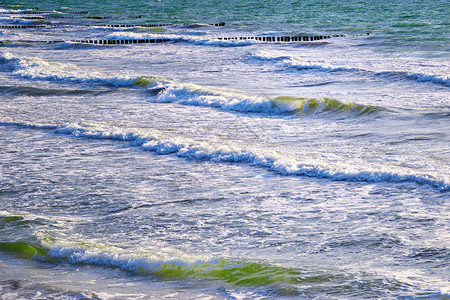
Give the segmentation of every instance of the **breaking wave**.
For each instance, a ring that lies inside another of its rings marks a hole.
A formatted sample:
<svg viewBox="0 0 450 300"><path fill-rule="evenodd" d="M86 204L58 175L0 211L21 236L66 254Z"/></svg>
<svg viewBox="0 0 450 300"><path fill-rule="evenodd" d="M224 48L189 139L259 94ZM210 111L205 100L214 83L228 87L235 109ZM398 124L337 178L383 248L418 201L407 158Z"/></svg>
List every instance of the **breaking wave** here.
<svg viewBox="0 0 450 300"><path fill-rule="evenodd" d="M213 90L202 86L191 84L184 84L156 79L152 77L143 77L136 80L136 84L147 87L149 93L154 97L153 101L165 103L176 103L186 105L210 107L217 108L228 111L234 111L248 113L277 114L294 114L299 116L323 112L344 113L357 115L370 114L382 110L382 108L377 106L368 106L351 103L346 103L331 99L312 99L287 96L282 96L267 98L247 96L231 92Z"/></svg>
<svg viewBox="0 0 450 300"><path fill-rule="evenodd" d="M12 123L2 122L0 126L14 126L37 129L51 129L54 133L86 138L115 140L129 142L129 146L139 147L143 150L153 152L160 155L170 154L190 160L206 161L224 163L241 163L260 168L285 176L302 176L326 179L336 181L363 182L392 182L396 183L411 182L422 185L427 185L442 191L450 191L450 184L444 179L440 179L428 174L415 174L410 171L403 173L395 171L376 170L372 169L352 171L344 168L298 162L288 162L275 153L256 152L252 150L240 149L225 145L211 145L205 142L198 142L189 139L165 136L162 132L155 130L148 130L144 132L128 131L118 127L104 126L100 124L73 124L62 126L39 124Z"/></svg>
<svg viewBox="0 0 450 300"><path fill-rule="evenodd" d="M123 77L110 77L98 72L82 70L75 65L56 62L51 62L38 58L18 57L6 52L0 58L11 66L15 75L34 80L58 81L64 83L77 83L130 88L143 88L149 97L149 101L165 103L176 103L185 105L211 107L227 111L233 111L247 113L256 113L273 115L280 114L289 114L304 115L323 112L331 112L339 114L346 113L352 115L360 115L373 113L383 109L379 106L368 106L352 103L346 103L331 99L313 99L284 96L269 98L250 96L228 91L220 91L198 85L173 81L160 77L146 76L135 78ZM27 88L29 92L33 94L46 93L41 90ZM6 87L2 90L13 91L18 89Z"/></svg>
<svg viewBox="0 0 450 300"><path fill-rule="evenodd" d="M94 71L84 71L72 64L47 61L36 57L24 57L16 56L10 53L2 53L0 56L0 61L9 65L12 69L13 74L27 79L66 82L109 85L117 87L125 87L134 85L136 79L132 79L125 77L114 77L112 78L105 75Z"/></svg>
<svg viewBox="0 0 450 300"><path fill-rule="evenodd" d="M257 54L253 54L246 59L249 61L257 61L265 63L274 63L281 66L283 68L287 68L299 70L299 71L308 70L319 72L325 72L329 73L338 72L356 73L368 76L372 76L381 77L404 80L413 80L419 82L428 82L446 86L450 86L450 80L449 76L443 77L437 75L416 73L397 71L376 71L353 67L343 66L328 66L319 64L304 62L292 56L287 55L276 55L269 53L264 53L262 52Z"/></svg>
<svg viewBox="0 0 450 300"><path fill-rule="evenodd" d="M44 261L50 261L54 263L63 262L75 265L83 264L111 268L115 268L141 276L156 277L163 280L193 280L213 282L241 288L250 288L254 293L266 296L300 296L305 289L319 288L325 285L338 286L356 280L355 274L343 274L276 265L265 261L194 255L190 255L163 245L153 248L136 250L107 245L101 242L95 241L72 242L53 238L49 234L38 231L29 241L7 241L0 242L0 251L9 252L26 259ZM376 284L375 280L368 278L358 278L369 284ZM392 285L393 289L400 282L395 282Z"/></svg>

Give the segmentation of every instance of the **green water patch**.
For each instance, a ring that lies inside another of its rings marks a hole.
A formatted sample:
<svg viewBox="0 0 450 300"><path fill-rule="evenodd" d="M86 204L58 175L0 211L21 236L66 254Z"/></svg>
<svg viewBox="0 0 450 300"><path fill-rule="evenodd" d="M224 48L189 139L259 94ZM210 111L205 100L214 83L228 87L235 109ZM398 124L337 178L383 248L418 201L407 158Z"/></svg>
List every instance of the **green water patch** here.
<svg viewBox="0 0 450 300"><path fill-rule="evenodd" d="M221 280L238 286L243 285L248 285L261 286L268 285L280 282L287 283L293 283L306 280L301 278L301 273L299 270L283 268L261 263L249 262L235 262L225 259L221 259L214 262L204 262L190 265L170 264L162 264L156 269L150 272L166 278L178 278L195 277L216 280Z"/></svg>
<svg viewBox="0 0 450 300"><path fill-rule="evenodd" d="M7 224L11 222L15 222L19 221L24 220L24 217L20 216L0 216L0 224Z"/></svg>
<svg viewBox="0 0 450 300"><path fill-rule="evenodd" d="M175 279L194 278L206 280L217 281L216 280L225 282L234 286L248 286L261 287L270 286L277 290L277 293L283 295L299 295L299 292L291 285L300 282L315 282L324 280L328 282L328 278L314 277L302 277L299 270L292 269L274 266L267 264L251 262L234 262L226 259L222 259L215 262L207 262L185 266L173 264L163 264L158 269L151 273L167 279Z"/></svg>
<svg viewBox="0 0 450 300"><path fill-rule="evenodd" d="M166 261L165 251L149 252L143 252L137 256L122 249L100 244L93 245L89 243L77 243L71 246L61 245L55 248L44 246L52 250L39 252L38 255L50 255L53 259L64 260L72 264L96 265L100 266L118 268L124 271L138 274L142 276L155 276L163 280L186 280L217 281L237 287L258 287L269 288L278 294L289 295L298 295L299 285L320 285L334 281L340 276L317 272L313 273L297 268L279 266L263 261L254 261L223 258L201 260L191 257L182 258L178 256ZM54 240L45 237L42 241L51 245L59 244ZM33 254L33 249L23 245L23 251L29 254ZM162 260L154 259L161 256Z"/></svg>
<svg viewBox="0 0 450 300"><path fill-rule="evenodd" d="M44 256L44 257L48 256L48 249L46 249L40 246L34 245L24 242L0 242L0 250L2 251L11 252L19 255L28 259L32 259L37 256Z"/></svg>
<svg viewBox="0 0 450 300"><path fill-rule="evenodd" d="M152 32L156 33L160 33L167 32L167 29L160 27L142 27L143 30Z"/></svg>
<svg viewBox="0 0 450 300"><path fill-rule="evenodd" d="M24 217L20 216L0 216L0 230L7 228L11 228L15 226L16 225L25 225L31 222L31 223L34 221L26 220Z"/></svg>
<svg viewBox="0 0 450 300"><path fill-rule="evenodd" d="M237 288L248 288L261 289L274 292L276 296L300 296L306 289L310 289L314 290L323 287L335 287L352 279L351 276L340 274L335 274L320 272L313 272L297 268L293 268L274 265L269 263L243 260L223 259L218 259L205 262L182 264L178 262L172 263L166 263L156 266L148 268L143 267L136 270L144 275L157 276L164 280L180 280L184 279L193 280L201 280L213 282L221 282Z"/></svg>
<svg viewBox="0 0 450 300"><path fill-rule="evenodd" d="M110 268L115 268L144 277L154 277L164 281L186 280L190 282L194 281L228 286L234 288L261 291L266 295L296 297L309 294L313 296L316 292L331 294L362 296L366 294L370 296L381 296L379 292L381 286L383 291L389 290L394 292L404 287L400 282L374 277L370 274L345 274L333 272L325 272L297 267L281 266L268 262L256 260L225 258L198 260L200 258L179 256L173 257L171 250L158 249L154 252L139 252L138 256L134 251L129 252L125 249L110 246L99 243L94 245L86 242L68 243L60 243L50 236L45 235L41 237L41 242L27 242L21 241L0 243L0 251L8 252L25 259L58 263L67 262L74 265L88 265ZM173 258L167 261L168 255Z"/></svg>
<svg viewBox="0 0 450 300"><path fill-rule="evenodd" d="M338 100L326 98L320 99L299 98L288 96L278 96L270 99L273 107L275 107L281 110L294 112L295 114L304 115L312 114L322 112L343 113L361 115L372 114L383 109L377 106L369 106L353 103L345 103Z"/></svg>
<svg viewBox="0 0 450 300"><path fill-rule="evenodd" d="M159 80L159 78L151 76L145 76L137 79L134 84L137 86L146 87L151 85L155 83Z"/></svg>

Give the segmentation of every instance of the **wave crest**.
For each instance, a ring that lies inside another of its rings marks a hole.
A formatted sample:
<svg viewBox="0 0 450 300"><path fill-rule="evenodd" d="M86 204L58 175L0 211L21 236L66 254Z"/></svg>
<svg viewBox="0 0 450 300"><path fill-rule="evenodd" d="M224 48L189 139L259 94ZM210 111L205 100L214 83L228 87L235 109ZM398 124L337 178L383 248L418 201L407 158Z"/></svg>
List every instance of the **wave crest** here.
<svg viewBox="0 0 450 300"><path fill-rule="evenodd" d="M260 152L223 145L212 145L205 142L200 142L180 137L167 136L156 130L136 131L128 131L121 128L91 123L93 124L74 124L63 126L53 127L55 133L95 139L104 139L124 141L129 142L130 146L139 147L145 151L149 151L159 154L172 154L190 160L233 163L242 163L265 169L272 172L286 176L302 176L327 179L335 181L362 182L392 182L396 183L411 182L421 185L427 185L444 192L450 190L450 184L443 178L438 178L429 174L417 174L409 170L401 171L378 168L369 168L357 170L323 164L312 164L305 162L290 162L278 154L271 152ZM52 129L52 126L23 124L17 122L17 126L27 127L37 129ZM0 123L1 126L14 126L14 123Z"/></svg>
<svg viewBox="0 0 450 300"><path fill-rule="evenodd" d="M80 69L76 65L72 64L48 61L37 57L26 57L16 56L10 53L0 53L0 61L7 64L12 67L13 74L32 80L41 80L82 83L110 85L116 87L122 87L133 86L135 83L135 79L124 77L115 77L111 78L104 74L98 72Z"/></svg>
<svg viewBox="0 0 450 300"><path fill-rule="evenodd" d="M283 96L268 98L245 95L229 91L220 91L215 89L193 84L176 82L158 76L142 76L137 78L123 77L110 77L98 72L82 70L75 65L56 62L51 62L38 58L19 57L9 53L2 53L0 58L3 62L11 65L15 75L34 80L43 80L80 83L86 83L96 85L103 85L115 87L144 88L152 101L166 103L176 103L185 105L209 107L229 111L234 111L246 113L254 113L274 115L279 114L294 114L303 115L326 111L336 113L351 113L359 115L380 111L380 107L367 106L351 103L344 103L337 100L327 99L311 99Z"/></svg>
<svg viewBox="0 0 450 300"><path fill-rule="evenodd" d="M357 115L361 115L373 113L380 111L383 108L376 106L368 106L352 103L344 103L334 99L322 98L324 99L316 99L298 98L287 96L280 96L271 99L274 106L287 110L291 109L295 111L295 113L302 115L306 114L310 114L320 112L349 113L353 113Z"/></svg>
<svg viewBox="0 0 450 300"><path fill-rule="evenodd" d="M336 66L308 63L300 60L295 57L287 55L278 55L271 53L260 52L262 53L253 54L246 59L249 61L256 61L266 63L273 63L282 67L283 68L289 68L301 71L306 70L329 73L338 72L357 73L366 76L372 76L390 78L404 80L413 80L419 82L428 82L446 86L450 86L450 78L447 76L444 77L437 75L419 73L415 73L403 71L378 71L346 66Z"/></svg>

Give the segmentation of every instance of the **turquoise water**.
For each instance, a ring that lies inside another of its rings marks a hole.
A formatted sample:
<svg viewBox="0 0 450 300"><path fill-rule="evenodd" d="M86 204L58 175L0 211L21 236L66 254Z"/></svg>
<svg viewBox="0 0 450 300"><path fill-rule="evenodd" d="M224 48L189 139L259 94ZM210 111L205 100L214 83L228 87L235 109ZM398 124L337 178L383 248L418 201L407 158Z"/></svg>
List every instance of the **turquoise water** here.
<svg viewBox="0 0 450 300"><path fill-rule="evenodd" d="M447 299L450 295L450 195L450 119L449 10L447 1L368 2L364 1L208 1L44 1L0 1L0 299ZM308 41L266 42L263 37L308 37ZM311 36L338 36L313 41Z"/></svg>
<svg viewBox="0 0 450 300"><path fill-rule="evenodd" d="M436 1L334 1L188 1L110 1L106 2L90 1L77 2L69 1L46 1L45 6L36 3L30 4L24 1L5 1L2 5L9 4L21 5L25 8L33 7L44 10L60 9L86 11L94 15L104 15L121 13L142 16L142 20L153 22L176 22L174 23L224 21L231 25L241 26L249 30L279 31L323 34L328 32L349 34L369 32L390 38L391 46L395 48L395 41L409 44L400 46L415 46L422 50L432 51L437 50L448 52L449 25L448 2L444 0Z"/></svg>

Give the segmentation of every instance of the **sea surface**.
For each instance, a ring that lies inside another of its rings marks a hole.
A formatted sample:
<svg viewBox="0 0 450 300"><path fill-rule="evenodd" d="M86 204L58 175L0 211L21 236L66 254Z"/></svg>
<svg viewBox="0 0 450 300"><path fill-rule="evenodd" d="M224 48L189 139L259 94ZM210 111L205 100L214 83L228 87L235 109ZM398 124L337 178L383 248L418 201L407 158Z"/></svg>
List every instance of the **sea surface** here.
<svg viewBox="0 0 450 300"><path fill-rule="evenodd" d="M0 0L0 299L448 299L450 295L450 6L448 0L344 1L167 0L91 1L57 0Z"/></svg>

